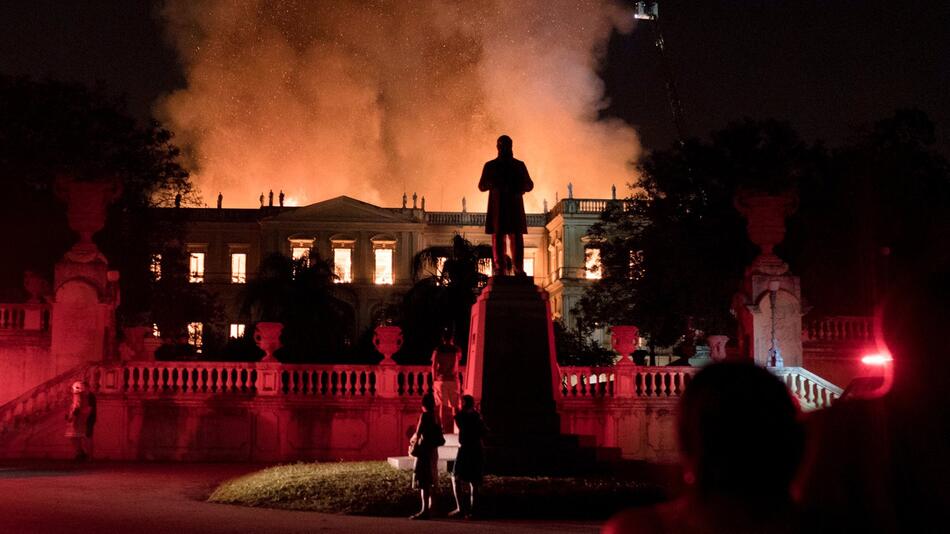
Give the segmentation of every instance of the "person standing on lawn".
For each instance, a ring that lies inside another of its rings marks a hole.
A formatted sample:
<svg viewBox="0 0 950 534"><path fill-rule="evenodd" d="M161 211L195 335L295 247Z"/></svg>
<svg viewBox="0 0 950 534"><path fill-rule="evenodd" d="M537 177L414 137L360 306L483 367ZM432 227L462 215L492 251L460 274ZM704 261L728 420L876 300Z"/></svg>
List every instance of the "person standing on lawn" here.
<svg viewBox="0 0 950 534"><path fill-rule="evenodd" d="M420 490L422 506L420 511L412 515L409 519L429 519L433 505L434 495L438 485L438 448L445 444L443 433L435 414L435 402L434 397L430 392L422 396L422 412L415 432L410 441L410 454L416 458L413 471L412 488Z"/></svg>
<svg viewBox="0 0 950 534"><path fill-rule="evenodd" d="M453 490L457 507L449 516L472 517L475 512L479 486L481 485L483 473L483 460L482 441L485 431L485 427L480 415L475 409L474 398L470 395L465 395L462 399L461 411L455 415L455 422L459 430L459 448L453 471ZM462 499L465 484L468 486L469 496L467 500Z"/></svg>

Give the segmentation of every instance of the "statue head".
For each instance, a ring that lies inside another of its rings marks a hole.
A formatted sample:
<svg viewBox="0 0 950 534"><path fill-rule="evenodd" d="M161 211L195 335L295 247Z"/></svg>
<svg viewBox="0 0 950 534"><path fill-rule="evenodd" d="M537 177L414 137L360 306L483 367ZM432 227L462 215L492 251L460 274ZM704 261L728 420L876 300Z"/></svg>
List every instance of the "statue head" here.
<svg viewBox="0 0 950 534"><path fill-rule="evenodd" d="M499 156L509 156L513 155L513 141L509 136L505 135L501 135L497 140L496 145L498 152Z"/></svg>

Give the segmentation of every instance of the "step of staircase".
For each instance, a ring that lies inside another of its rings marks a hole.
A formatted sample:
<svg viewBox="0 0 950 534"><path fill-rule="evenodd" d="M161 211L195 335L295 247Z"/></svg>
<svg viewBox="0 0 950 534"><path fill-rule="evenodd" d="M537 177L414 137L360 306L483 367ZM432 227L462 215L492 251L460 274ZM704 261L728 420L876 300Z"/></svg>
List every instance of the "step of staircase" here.
<svg viewBox="0 0 950 534"><path fill-rule="evenodd" d="M439 447L438 453L439 455L438 466L439 472L449 472L454 465L459 446L458 438L458 434L445 434L446 445ZM387 462L394 468L400 470L412 470L414 465L414 457L407 455L405 456L396 456L387 458Z"/></svg>

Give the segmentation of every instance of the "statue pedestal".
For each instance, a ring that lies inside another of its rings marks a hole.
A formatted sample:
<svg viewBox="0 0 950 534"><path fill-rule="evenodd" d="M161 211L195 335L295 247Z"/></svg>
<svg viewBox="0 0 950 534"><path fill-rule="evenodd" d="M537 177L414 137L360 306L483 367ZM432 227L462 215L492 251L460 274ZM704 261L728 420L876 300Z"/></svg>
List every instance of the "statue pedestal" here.
<svg viewBox="0 0 950 534"><path fill-rule="evenodd" d="M554 394L559 389L552 323L547 293L535 286L529 277L492 277L472 308L468 358L466 367L464 393L474 396L489 432L485 442L485 465L488 472L502 474L544 474L571 471L581 465L590 465L594 459L594 449L580 449L577 436L561 435Z"/></svg>

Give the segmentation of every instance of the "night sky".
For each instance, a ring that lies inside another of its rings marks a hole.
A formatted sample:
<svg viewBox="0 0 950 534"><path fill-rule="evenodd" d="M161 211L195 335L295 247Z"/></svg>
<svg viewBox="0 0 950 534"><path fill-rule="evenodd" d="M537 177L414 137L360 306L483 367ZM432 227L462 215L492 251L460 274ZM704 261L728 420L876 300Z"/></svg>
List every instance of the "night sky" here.
<svg viewBox="0 0 950 534"><path fill-rule="evenodd" d="M808 139L823 139L832 144L842 141L854 127L885 116L900 107L920 107L937 123L941 151L950 152L950 3L938 1L902 2L874 0L794 1L680 1L661 2L661 17L674 74L683 102L688 133L700 136L742 117L787 119ZM53 0L0 3L0 73L105 84L112 92L126 94L129 110L139 118L148 118L155 97L185 84L175 51L169 46L151 3L134 1L65 2ZM611 103L608 113L622 118L636 127L647 150L668 146L674 138L658 56L652 42L653 32L642 22L631 35L613 37L603 71Z"/></svg>

